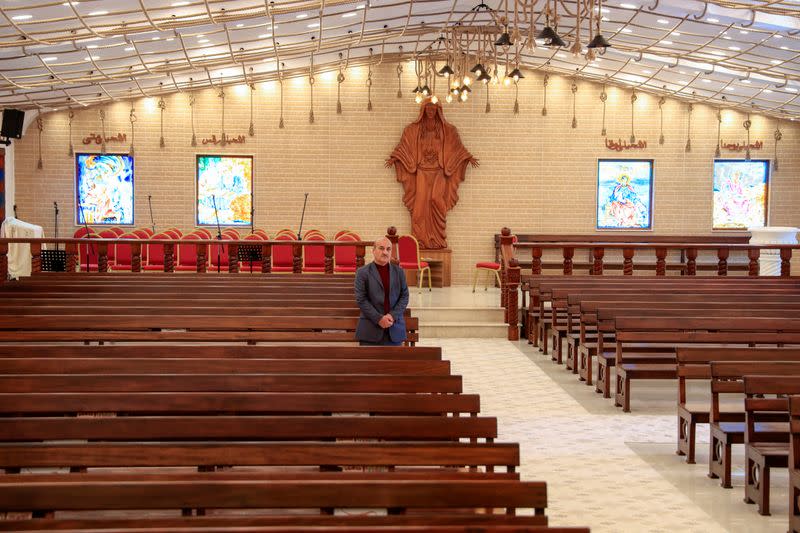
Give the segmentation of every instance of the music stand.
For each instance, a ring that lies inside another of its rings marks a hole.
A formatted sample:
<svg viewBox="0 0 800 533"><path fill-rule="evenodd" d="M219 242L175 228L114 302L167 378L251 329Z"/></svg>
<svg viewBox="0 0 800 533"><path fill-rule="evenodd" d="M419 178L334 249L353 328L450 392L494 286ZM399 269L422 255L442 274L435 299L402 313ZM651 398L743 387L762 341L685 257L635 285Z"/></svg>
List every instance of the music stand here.
<svg viewBox="0 0 800 533"><path fill-rule="evenodd" d="M247 244L238 246L238 259L240 263L249 263L250 267L250 273L253 273L253 263L257 263L260 264L263 260L261 244Z"/></svg>
<svg viewBox="0 0 800 533"><path fill-rule="evenodd" d="M41 266L41 272L66 272L66 250L41 250L40 254Z"/></svg>

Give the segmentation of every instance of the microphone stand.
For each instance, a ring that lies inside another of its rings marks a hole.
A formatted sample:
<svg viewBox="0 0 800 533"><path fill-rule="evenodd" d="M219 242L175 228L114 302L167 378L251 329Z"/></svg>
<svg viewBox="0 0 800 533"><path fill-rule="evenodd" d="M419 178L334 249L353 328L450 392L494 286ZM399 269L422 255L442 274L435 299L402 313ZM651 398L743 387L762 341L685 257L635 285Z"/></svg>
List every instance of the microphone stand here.
<svg viewBox="0 0 800 533"><path fill-rule="evenodd" d="M13 204L13 206L14 218L18 218L17 213L17 204Z"/></svg>
<svg viewBox="0 0 800 533"><path fill-rule="evenodd" d="M151 221L152 230L155 236L155 227L153 215L151 200L151 195L148 195L148 202L150 215Z"/></svg>
<svg viewBox="0 0 800 533"><path fill-rule="evenodd" d="M217 239L221 241L222 239L221 229L219 220L217 207L216 204L215 195L212 195L213 207L214 207L216 222L218 230ZM221 243L218 247L217 255L218 275L221 271L220 257L221 251Z"/></svg>
<svg viewBox="0 0 800 533"><path fill-rule="evenodd" d="M56 201L53 202L54 207L55 237L56 241L58 238L58 219L59 211L58 206ZM59 245L57 241L56 244L56 250L59 250Z"/></svg>
<svg viewBox="0 0 800 533"><path fill-rule="evenodd" d="M298 237L298 240L302 239L302 227L304 218L304 214L306 209L307 199L309 195L309 193L305 193L304 202L299 229L297 237Z"/></svg>
<svg viewBox="0 0 800 533"><path fill-rule="evenodd" d="M86 233L85 236L88 240L90 234L83 207L82 203L79 200L78 204L80 212L80 215L83 221ZM86 273L90 272L89 263L89 255L92 250L91 243L87 244L86 265Z"/></svg>
<svg viewBox="0 0 800 533"><path fill-rule="evenodd" d="M254 208L251 207L251 234L255 233L254 232Z"/></svg>

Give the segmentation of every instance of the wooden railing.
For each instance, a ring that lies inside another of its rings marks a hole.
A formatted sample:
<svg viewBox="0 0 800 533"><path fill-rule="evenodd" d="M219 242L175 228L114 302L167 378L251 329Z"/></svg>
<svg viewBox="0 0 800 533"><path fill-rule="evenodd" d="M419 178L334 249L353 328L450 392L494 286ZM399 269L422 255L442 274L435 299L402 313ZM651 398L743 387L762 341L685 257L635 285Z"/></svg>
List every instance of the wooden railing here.
<svg viewBox="0 0 800 533"><path fill-rule="evenodd" d="M741 243L653 242L577 242L573 241L557 242L515 242L510 228L502 228L500 236L501 291L501 304L505 310L505 320L508 325L508 340L518 340L519 290L520 284L526 281L521 275L520 257L530 256L531 275L541 275L543 270L543 253L547 250L562 250L561 273L566 276L573 275L575 249L589 249L592 256L589 274L603 276L605 269L604 259L607 250L622 250L622 275L632 276L636 270L635 257L645 251L653 251L655 256L655 272L657 276L666 276L668 269L667 259L670 253L680 253L681 262L678 266L681 275L696 276L699 269L698 256L701 251L716 252L716 276L727 276L729 272L729 259L732 252L745 252L747 260L746 269L748 276L760 276L759 260L764 250L775 250L780 261L780 277L791 276L791 260L794 250L800 250L800 244L772 244L754 245Z"/></svg>
<svg viewBox="0 0 800 533"><path fill-rule="evenodd" d="M163 272L174 272L177 263L176 246L195 246L197 273L204 273L208 271L209 246L219 245L227 252L229 273L239 273L239 246L259 246L261 254L261 272L267 274L272 272L272 246L292 246L292 272L296 274L302 273L303 261L303 248L307 246L324 247L324 274L334 274L334 251L336 247L356 247L356 267L365 265L366 248L373 246L373 241L301 241L279 240L213 240L125 239L97 238L5 238L0 240L0 284L8 278L8 245L16 243L29 244L32 258L31 274L42 273L41 255L44 244L62 246L66 253L66 272L76 272L78 267L78 246L97 246L97 271L102 272L109 272L109 246L116 245L131 246L131 262L130 271L136 273L142 272L142 248L147 245L159 245L164 247ZM396 227L388 228L386 236L396 249L398 237Z"/></svg>

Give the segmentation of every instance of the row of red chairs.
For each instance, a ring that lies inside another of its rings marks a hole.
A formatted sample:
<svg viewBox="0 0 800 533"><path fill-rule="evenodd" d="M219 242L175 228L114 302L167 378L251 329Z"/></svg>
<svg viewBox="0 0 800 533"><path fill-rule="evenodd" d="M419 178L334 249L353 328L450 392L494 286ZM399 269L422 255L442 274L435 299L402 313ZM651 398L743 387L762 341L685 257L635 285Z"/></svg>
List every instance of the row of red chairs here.
<svg viewBox="0 0 800 533"><path fill-rule="evenodd" d="M138 228L127 233L116 227L95 232L90 228L78 228L73 238L162 239L177 240L175 271L197 271L196 247L188 241L213 239L211 232L203 228L198 228L185 235L178 228L171 228L157 234L148 228ZM325 259L324 246L304 245L302 250L303 272L325 273ZM334 250L334 273L353 273L357 267L355 246L336 246ZM271 253L271 272L293 272L293 256L292 245L273 245ZM164 271L164 245L149 244L142 247L142 269L146 271ZM113 270L131 270L132 254L131 247L119 244L110 246L107 253L109 268ZM212 244L209 249L207 270L212 271L229 271L229 258L227 248L224 244ZM81 270L97 270L98 251L95 245L87 244L78 247ZM235 229L229 228L221 232L222 240L244 240L258 242L270 239L269 235L260 228L242 238ZM343 230L336 233L334 240L350 242L361 241L360 236L348 230ZM287 228L276 233L275 241L299 241L297 234ZM317 230L309 230L303 234L303 241L326 241L324 235ZM245 262L245 271L261 272L261 261Z"/></svg>

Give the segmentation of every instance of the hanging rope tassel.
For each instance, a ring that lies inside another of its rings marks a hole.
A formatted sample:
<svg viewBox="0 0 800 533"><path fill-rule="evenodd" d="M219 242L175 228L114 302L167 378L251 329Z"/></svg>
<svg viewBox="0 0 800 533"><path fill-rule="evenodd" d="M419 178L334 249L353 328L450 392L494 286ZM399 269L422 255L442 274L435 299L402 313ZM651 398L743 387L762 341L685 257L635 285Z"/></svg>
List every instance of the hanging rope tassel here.
<svg viewBox="0 0 800 533"><path fill-rule="evenodd" d="M250 123L248 131L248 136L253 137L255 133L254 126L254 94L256 89L254 83L249 83L250 91Z"/></svg>
<svg viewBox="0 0 800 533"><path fill-rule="evenodd" d="M717 139L715 151L715 157L717 158L721 157L721 146L720 148L721 140L721 127L722 119L721 110L718 110L717 113L718 128L717 129Z"/></svg>
<svg viewBox="0 0 800 533"><path fill-rule="evenodd" d="M748 112L747 119L743 122L743 126L746 131L746 144L745 161L751 161L750 140L750 128L752 124L750 119L750 115Z"/></svg>
<svg viewBox="0 0 800 533"><path fill-rule="evenodd" d="M71 158L74 154L74 148L72 140L72 123L74 116L74 112L70 109L68 117L69 117L69 148L68 153Z"/></svg>
<svg viewBox="0 0 800 533"><path fill-rule="evenodd" d="M310 94L310 104L309 123L313 125L315 121L314 112L314 86L315 82L314 73L314 57L312 52L311 57L309 76Z"/></svg>
<svg viewBox="0 0 800 533"><path fill-rule="evenodd" d="M43 121L41 116L37 116L38 142L38 146L37 148L38 152L37 169L43 169L43 164L41 148L42 148L42 143Z"/></svg>
<svg viewBox="0 0 800 533"><path fill-rule="evenodd" d="M337 77L337 103L336 114L342 114L341 93L341 85L345 80L346 78L344 74L342 61L343 55L342 53L339 53L339 71Z"/></svg>
<svg viewBox="0 0 800 533"><path fill-rule="evenodd" d="M227 143L225 129L225 95L224 88L221 87L218 96L222 100L221 111L221 136L220 145L224 147Z"/></svg>
<svg viewBox="0 0 800 533"><path fill-rule="evenodd" d="M666 101L666 99L662 96L659 100L660 124L660 128L659 145L664 145L665 139L663 132L663 106Z"/></svg>
<svg viewBox="0 0 800 533"><path fill-rule="evenodd" d="M131 143L129 149L129 153L131 156L135 155L135 123L137 119L135 112L135 109L132 101L132 105L129 114L129 119L131 126Z"/></svg>
<svg viewBox="0 0 800 533"><path fill-rule="evenodd" d="M518 81L515 81L515 100L513 109L513 113L515 114L519 114L518 90Z"/></svg>
<svg viewBox="0 0 800 533"><path fill-rule="evenodd" d="M544 93L544 98L543 107L541 112L542 116L546 116L547 114L547 88L549 80L549 75L545 74L543 79Z"/></svg>
<svg viewBox="0 0 800 533"><path fill-rule="evenodd" d="M485 113L490 113L491 111L491 107L490 102L489 100L490 86L487 82L486 87L486 100Z"/></svg>
<svg viewBox="0 0 800 533"><path fill-rule="evenodd" d="M159 144L160 148L165 148L165 143L163 129L163 125L164 111L166 107L166 104L162 96L158 102L158 107L160 110L160 139Z"/></svg>
<svg viewBox="0 0 800 533"><path fill-rule="evenodd" d="M371 48L369 49L370 61L368 67L368 73L366 83L368 90L368 99L367 110L372 112L373 108L371 97L371 89L373 84L372 77L373 72L372 71L372 59L373 49Z"/></svg>
<svg viewBox="0 0 800 533"><path fill-rule="evenodd" d="M606 124L606 108L607 94L605 91L605 86L604 84L599 97L601 101L603 106L602 123L601 136L605 137L607 135Z"/></svg>
<svg viewBox="0 0 800 533"><path fill-rule="evenodd" d="M283 106L284 98L284 94L283 85L282 74L279 74L280 96L280 110L279 129L284 129L284 121L283 112L284 104Z"/></svg>
<svg viewBox="0 0 800 533"><path fill-rule="evenodd" d="M106 137L105 122L105 118L106 114L104 109L100 109L99 114L101 122L101 133L102 137L101 142L101 153L104 154L106 153Z"/></svg>
<svg viewBox="0 0 800 533"><path fill-rule="evenodd" d="M773 165L773 170L778 171L779 169L778 154L777 150L778 146L778 142L782 140L782 133L780 129L780 122L776 120L776 129L774 132L774 137L775 143Z"/></svg>
<svg viewBox="0 0 800 533"><path fill-rule="evenodd" d="M689 104L688 109L687 132L687 141L685 147L685 152L687 153L691 152L691 120L693 109L693 104Z"/></svg>
<svg viewBox="0 0 800 533"><path fill-rule="evenodd" d="M401 77L402 79L403 68L402 63L398 62L396 69L398 81L398 85L397 98L402 98ZM399 46L400 57L402 57L402 46Z"/></svg>
<svg viewBox="0 0 800 533"><path fill-rule="evenodd" d="M635 115L634 111L635 107L634 105L638 98L634 90L631 96L631 130L630 143L632 144L636 142L636 139L634 131L634 123Z"/></svg>
<svg viewBox="0 0 800 533"><path fill-rule="evenodd" d="M577 84L573 81L571 85L571 90L573 98L572 97L573 111L573 115L571 125L571 129L576 129L578 124L576 116L576 94L578 90Z"/></svg>
<svg viewBox="0 0 800 533"><path fill-rule="evenodd" d="M191 118L191 123L192 133L191 144L192 148L197 146L197 141L195 129L194 108L196 101L194 93L190 93L189 98L189 102Z"/></svg>

